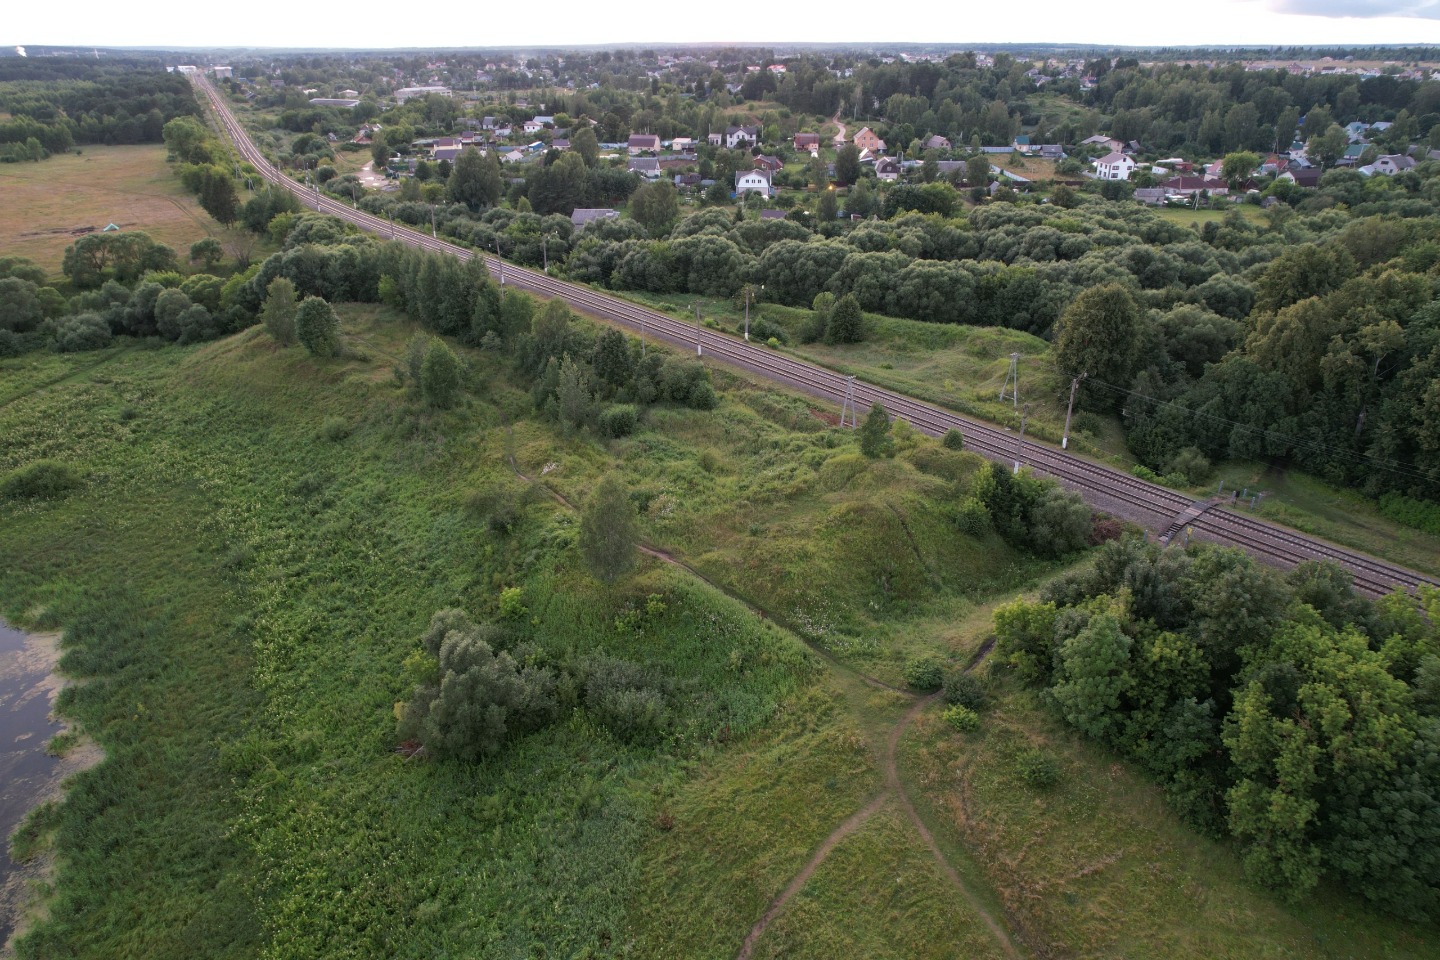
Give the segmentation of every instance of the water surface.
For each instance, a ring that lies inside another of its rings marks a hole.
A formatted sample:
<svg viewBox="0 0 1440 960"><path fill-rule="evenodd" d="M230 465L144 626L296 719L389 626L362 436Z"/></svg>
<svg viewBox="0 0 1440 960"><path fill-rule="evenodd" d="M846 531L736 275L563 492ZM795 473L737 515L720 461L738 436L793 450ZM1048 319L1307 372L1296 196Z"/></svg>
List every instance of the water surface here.
<svg viewBox="0 0 1440 960"><path fill-rule="evenodd" d="M44 751L49 740L64 727L49 716L59 684L53 673L53 649L48 641L28 636L0 620L0 947L7 941L14 927L28 880L35 873L11 862L8 839L29 810L54 791L63 762Z"/></svg>

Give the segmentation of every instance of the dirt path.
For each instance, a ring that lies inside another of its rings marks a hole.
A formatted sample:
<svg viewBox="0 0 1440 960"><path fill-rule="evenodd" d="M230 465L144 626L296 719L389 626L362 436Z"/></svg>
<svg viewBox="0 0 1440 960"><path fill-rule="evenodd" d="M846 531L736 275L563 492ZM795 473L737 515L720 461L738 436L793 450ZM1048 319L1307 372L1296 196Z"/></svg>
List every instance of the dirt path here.
<svg viewBox="0 0 1440 960"><path fill-rule="evenodd" d="M901 806L944 874L974 912L986 925L1007 956L1017 960L1021 957L1007 929L986 909L947 858L913 804L899 776L898 749L904 734L921 710L935 703L940 695L936 694L918 698L889 733L883 759L885 789L835 828L820 844L782 891L775 897L744 939L736 960L749 960L761 936L839 843L857 830L893 798ZM735 594L669 552L646 544L637 544L640 552L683 570L740 603L764 619L767 613L748 599ZM838 661L831 653L807 640L799 633L792 630L806 645L839 671L849 674L869 686L914 697L914 692L894 687ZM964 668L967 673L985 659L995 645L992 637L978 648ZM548 484L536 484L558 503L573 511L577 507ZM537 482L521 471L513 455L506 455L517 478L533 484Z"/></svg>
<svg viewBox="0 0 1440 960"><path fill-rule="evenodd" d="M839 118L839 110L832 116L831 121L838 127L838 131L833 140L835 146L838 147L842 145L846 142L846 126Z"/></svg>
<svg viewBox="0 0 1440 960"><path fill-rule="evenodd" d="M982 904L941 850L932 833L920 817L899 776L897 750L905 732L922 710L936 702L940 695L936 693L917 700L889 732L883 760L886 788L863 808L850 816L825 838L800 870L776 897L746 936L736 960L749 960L761 936L837 845L893 799L904 810L944 874L974 912L985 924L1008 957L1018 960L1021 956L1007 930ZM964 669L968 672L981 662L993 647L993 641L988 641L976 653Z"/></svg>

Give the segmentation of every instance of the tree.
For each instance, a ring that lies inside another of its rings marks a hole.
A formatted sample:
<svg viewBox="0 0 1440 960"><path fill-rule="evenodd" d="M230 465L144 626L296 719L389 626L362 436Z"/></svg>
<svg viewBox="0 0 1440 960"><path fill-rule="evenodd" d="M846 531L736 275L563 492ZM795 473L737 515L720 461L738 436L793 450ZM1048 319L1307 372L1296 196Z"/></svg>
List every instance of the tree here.
<svg viewBox="0 0 1440 960"><path fill-rule="evenodd" d="M966 180L968 185L973 188L984 188L989 185L991 166L988 157L983 155L971 157L966 164Z"/></svg>
<svg viewBox="0 0 1440 960"><path fill-rule="evenodd" d="M454 406L459 396L461 385L461 362L443 340L437 338L432 340L426 353L421 368L421 392L431 406L441 409L448 409Z"/></svg>
<svg viewBox="0 0 1440 960"><path fill-rule="evenodd" d="M399 729L403 737L418 737L429 752L438 757L473 762L500 749L510 735L536 730L554 718L557 708L555 675L546 668L518 665L508 652L495 652L491 641L504 638L495 627L475 625L462 611L452 610L437 612L422 642L434 668L432 675L416 687L412 699L406 705Z"/></svg>
<svg viewBox="0 0 1440 960"><path fill-rule="evenodd" d="M592 424L596 410L596 401L588 370L567 354L560 362L555 391L558 415L565 430L577 430Z"/></svg>
<svg viewBox="0 0 1440 960"><path fill-rule="evenodd" d="M894 444L891 432L891 423L887 412L880 402L876 400L859 430L860 448L863 455L872 459L893 456Z"/></svg>
<svg viewBox="0 0 1440 960"><path fill-rule="evenodd" d="M1344 130L1337 124L1332 123L1324 131L1309 138L1306 142L1305 152L1308 158L1321 168L1332 167L1344 152L1347 145L1347 137ZM1307 129L1310 124L1307 116Z"/></svg>
<svg viewBox="0 0 1440 960"><path fill-rule="evenodd" d="M852 144L846 144L837 151L835 163L835 178L839 183L848 185L856 183L860 177L859 150Z"/></svg>
<svg viewBox="0 0 1440 960"><path fill-rule="evenodd" d="M295 314L295 327L297 339L313 355L319 357L333 357L338 349L338 321L330 304L322 298L312 296L306 298L300 305Z"/></svg>
<svg viewBox="0 0 1440 960"><path fill-rule="evenodd" d="M826 189L821 192L817 206L816 219L821 224L832 224L838 217L839 207L834 189Z"/></svg>
<svg viewBox="0 0 1440 960"><path fill-rule="evenodd" d="M1062 314L1054 349L1054 362L1057 370L1066 378L1085 373L1089 378L1119 389L1128 388L1138 357L1142 326L1140 309L1127 289L1121 285L1112 283L1089 288L1078 295ZM1103 394L1112 400L1122 395L1113 389Z"/></svg>
<svg viewBox="0 0 1440 960"><path fill-rule="evenodd" d="M467 147L458 155L446 185L446 193L452 202L465 204L471 211L477 211L485 206L492 206L499 199L498 178L492 182L486 157L473 147Z"/></svg>
<svg viewBox="0 0 1440 960"><path fill-rule="evenodd" d="M599 144L593 128L588 125L584 125L571 136L571 150L577 153L582 159L586 166L592 168L597 165L599 156Z"/></svg>
<svg viewBox="0 0 1440 960"><path fill-rule="evenodd" d="M207 237L191 245L188 258L193 262L200 262L208 271L224 257L224 249L219 240L213 237Z"/></svg>
<svg viewBox="0 0 1440 960"><path fill-rule="evenodd" d="M664 235L677 218L679 210L677 192L669 182L657 181L641 187L630 199L630 211L633 218L648 230L650 234L657 237Z"/></svg>
<svg viewBox="0 0 1440 960"><path fill-rule="evenodd" d="M579 543L586 565L596 578L607 584L612 584L633 569L638 557L634 506L620 482L613 474L608 474L595 491L582 513Z"/></svg>
<svg viewBox="0 0 1440 960"><path fill-rule="evenodd" d="M1245 151L1238 151L1226 154L1222 163L1222 169L1223 175L1233 188L1240 181L1248 177L1259 165L1260 158L1256 153Z"/></svg>
<svg viewBox="0 0 1440 960"><path fill-rule="evenodd" d="M293 283L286 277L277 277L268 284L266 298L261 314L262 323L267 331L277 344L283 347L292 346L296 341L296 292Z"/></svg>
<svg viewBox="0 0 1440 960"><path fill-rule="evenodd" d="M830 343L858 343L864 339L864 320L859 302L853 294L847 294L837 300L830 312L824 338Z"/></svg>

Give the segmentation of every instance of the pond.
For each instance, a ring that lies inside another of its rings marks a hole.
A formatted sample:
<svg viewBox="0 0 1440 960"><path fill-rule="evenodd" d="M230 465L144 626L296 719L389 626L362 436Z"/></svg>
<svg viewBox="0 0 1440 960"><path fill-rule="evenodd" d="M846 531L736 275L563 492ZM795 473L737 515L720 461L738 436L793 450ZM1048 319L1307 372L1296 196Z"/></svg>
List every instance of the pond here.
<svg viewBox="0 0 1440 960"><path fill-rule="evenodd" d="M0 946L9 939L23 906L30 880L39 876L39 866L17 865L10 860L8 839L30 809L51 796L70 764L45 752L48 741L65 727L51 718L51 709L61 683L54 673L58 639L52 635L28 635L0 621Z"/></svg>

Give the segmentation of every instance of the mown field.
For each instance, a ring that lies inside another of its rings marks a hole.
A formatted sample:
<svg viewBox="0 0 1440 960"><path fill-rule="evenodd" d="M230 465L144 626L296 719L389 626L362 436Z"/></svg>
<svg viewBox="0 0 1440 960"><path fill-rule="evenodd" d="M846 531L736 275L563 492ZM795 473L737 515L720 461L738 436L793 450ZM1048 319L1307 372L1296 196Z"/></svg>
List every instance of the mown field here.
<svg viewBox="0 0 1440 960"><path fill-rule="evenodd" d="M167 162L164 145L130 146L87 146L73 153L53 156L39 163L0 164L0 190L6 199L0 206L0 256L24 256L58 276L65 248L87 229L101 230L112 222L124 230L144 231L157 241L175 248L183 261L190 244L206 236L220 236L223 230L185 190Z"/></svg>
<svg viewBox="0 0 1440 960"><path fill-rule="evenodd" d="M942 508L974 475L976 460L902 433L896 459L869 462L807 402L720 375L717 411L656 408L638 434L617 442L564 434L539 416L502 357L468 351L470 400L446 414L423 408L391 372L413 328L381 307L344 306L347 357L317 363L253 330L202 347L119 350L105 362L43 355L0 361L0 382L21 384L0 407L0 475L42 457L73 464L85 482L64 500L0 502L0 613L22 625L65 628L65 669L80 679L62 705L107 750L108 760L78 777L48 839L60 867L44 920L18 949L22 957L264 956L729 957L825 839L855 812L873 807L756 938L753 956L1007 956L987 917L1013 940L1016 956L1428 956L1436 934L1376 917L1337 895L1297 911L1244 884L1232 852L1191 835L1134 774L1070 738L1020 693L1005 696L978 736L954 733L902 686L906 659L928 651L960 666L988 635L991 608L1058 570L986 536L960 535ZM639 664L672 688L677 722L662 743L627 742L581 707L478 764L397 754L395 704L409 694L408 664L432 612L457 605L486 620L501 616L501 590L520 588L510 623L553 662L602 653ZM706 576L653 557L613 589L594 582L578 559L574 510L607 471L617 471L640 509L643 537ZM1015 781L1009 764L1018 741L1039 740L1063 759L1060 790L1040 796ZM515 511L508 534L491 522L499 502ZM935 836L939 859L922 840L907 804ZM1197 888L1214 909L1190 909Z"/></svg>

